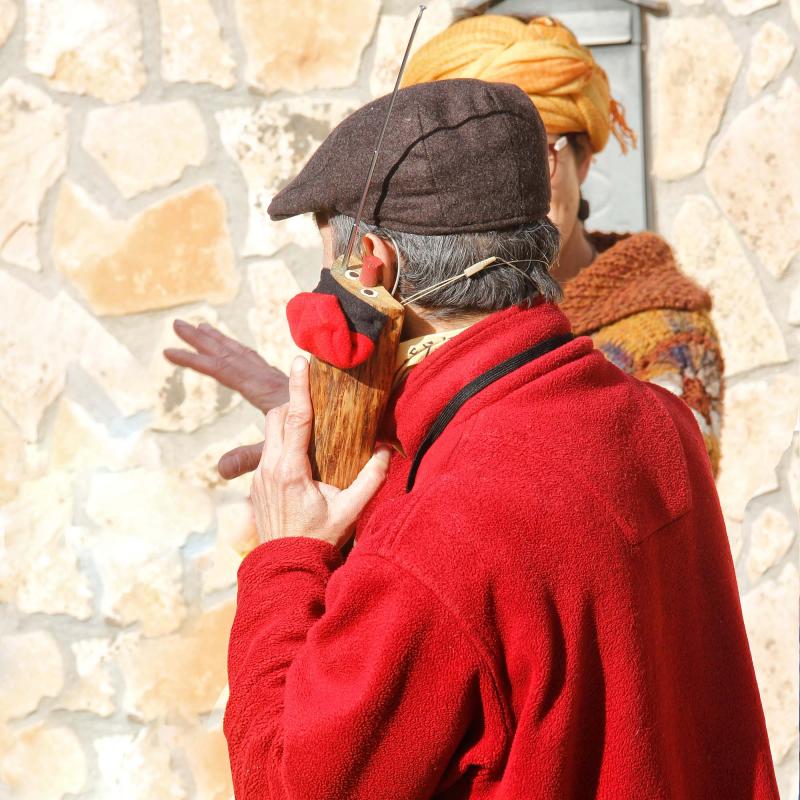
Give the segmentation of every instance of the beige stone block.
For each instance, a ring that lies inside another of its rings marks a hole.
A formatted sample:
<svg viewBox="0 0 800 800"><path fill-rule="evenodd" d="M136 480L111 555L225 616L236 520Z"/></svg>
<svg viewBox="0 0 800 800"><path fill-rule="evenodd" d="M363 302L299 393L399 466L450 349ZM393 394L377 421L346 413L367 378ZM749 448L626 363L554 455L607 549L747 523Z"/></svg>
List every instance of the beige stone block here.
<svg viewBox="0 0 800 800"><path fill-rule="evenodd" d="M15 499L0 509L0 530L4 534L0 539L0 602L14 602L21 611L28 613L66 614L87 620L92 614L92 595L85 575L79 570L77 556L83 545L82 529L70 527L73 510L71 477L64 473L52 472L45 477L24 483Z"/></svg>
<svg viewBox="0 0 800 800"><path fill-rule="evenodd" d="M3 298L6 312L0 316L0 370L5 378L0 384L0 403L28 441L36 441L38 425L44 411L64 388L66 367L64 347L52 322L52 303L6 273L0 272L0 294Z"/></svg>
<svg viewBox="0 0 800 800"><path fill-rule="evenodd" d="M222 730L224 720L224 716L230 695L229 685L226 683L219 695L212 710L206 717L205 727L210 730Z"/></svg>
<svg viewBox="0 0 800 800"><path fill-rule="evenodd" d="M243 248L243 256L260 255L272 255L289 245L298 245L311 251L308 257L315 270L322 267L322 247L318 231L312 215L308 214L299 215L282 221L272 221L266 213L266 209L272 196L278 192L273 192L261 200L254 200L254 195L263 195L264 191L262 187L249 193L251 203L247 235Z"/></svg>
<svg viewBox="0 0 800 800"><path fill-rule="evenodd" d="M325 101L299 97L278 101L265 101L258 106L227 109L216 114L222 143L229 155L238 163L248 187L250 213L248 232L243 255L270 255L291 242L317 248L319 239L313 220L307 215L276 223L269 221L267 209L273 195L298 173L333 127L357 107L352 101Z"/></svg>
<svg viewBox="0 0 800 800"><path fill-rule="evenodd" d="M243 397L213 379L191 370L175 366L163 357L164 348L186 347L185 343L176 335L170 323L165 326L153 356L150 369L156 389L156 401L151 427L156 430L190 432L216 419L240 404ZM219 323L216 313L211 308L202 307L182 316L183 320L195 325L206 321L230 336L230 330L223 324Z"/></svg>
<svg viewBox="0 0 800 800"><path fill-rule="evenodd" d="M705 173L708 184L720 207L741 233L746 244L755 251L763 265L776 277L780 277L793 256L800 251L800 164L794 155L800 148L800 89L794 80L788 78L777 95L765 96L738 114L722 136L710 155Z"/></svg>
<svg viewBox="0 0 800 800"><path fill-rule="evenodd" d="M16 4L11 0L0 0L0 46L4 45L8 38L15 24L18 14Z"/></svg>
<svg viewBox="0 0 800 800"><path fill-rule="evenodd" d="M708 198L698 195L688 195L674 221L672 239L681 265L685 272L709 290L713 299L712 318L720 336L725 362L725 374L729 377L760 366L787 362L788 355L781 330L771 313L757 276L733 229Z"/></svg>
<svg viewBox="0 0 800 800"><path fill-rule="evenodd" d="M26 472L26 454L25 441L18 429L11 421L7 415L0 410L0 505L7 503L15 497Z"/></svg>
<svg viewBox="0 0 800 800"><path fill-rule="evenodd" d="M129 415L148 407L152 401L152 388L146 372L125 347L111 335L77 303L64 293L48 298L32 290L25 284L0 271L0 293L7 313L0 315L0 369L4 377L0 384L0 403L28 441L36 441L38 425L44 411L63 389L67 367L76 363L95 379L124 414Z"/></svg>
<svg viewBox="0 0 800 800"><path fill-rule="evenodd" d="M41 265L38 253L38 225L23 224L12 233L6 241L1 254L3 259L13 264L35 271L41 271Z"/></svg>
<svg viewBox="0 0 800 800"><path fill-rule="evenodd" d="M753 38L751 46L751 56L746 78L748 91L751 96L755 95L782 72L792 59L795 48L789 36L783 28L772 22L765 22Z"/></svg>
<svg viewBox="0 0 800 800"><path fill-rule="evenodd" d="M181 560L176 552L158 552L139 543L117 537L109 537L93 548L97 569L104 588L101 611L108 621L121 626L139 623L143 636L160 636L175 632L183 622L188 612L183 592L183 574Z"/></svg>
<svg viewBox="0 0 800 800"><path fill-rule="evenodd" d="M278 0L236 0L236 12L240 34L247 53L246 78L249 84L266 92L285 90L301 93L314 89L347 87L354 83L357 77L363 51L372 37L380 5L379 0L342 0L334 4L321 4L312 0L298 0L289 4Z"/></svg>
<svg viewBox="0 0 800 800"><path fill-rule="evenodd" d="M742 60L742 55L725 23L716 15L702 17L676 18L663 22L663 32L656 62L655 90L656 113L656 134L654 172L657 177L666 180L675 180L694 173L702 167L710 139L717 130Z"/></svg>
<svg viewBox="0 0 800 800"><path fill-rule="evenodd" d="M735 563L738 559L741 553L743 547L742 522L733 519L725 518L725 522L732 559Z"/></svg>
<svg viewBox="0 0 800 800"><path fill-rule="evenodd" d="M790 443L800 400L800 377L791 372L766 380L741 382L727 388L725 400L725 413L721 445L721 466L717 486L721 504L727 518L739 521L743 520L746 505L752 497L777 489L779 484L774 470Z"/></svg>
<svg viewBox="0 0 800 800"><path fill-rule="evenodd" d="M786 796L791 797L800 797L800 768L796 765L789 764L789 769L791 777L791 781L790 788Z"/></svg>
<svg viewBox="0 0 800 800"><path fill-rule="evenodd" d="M198 554L195 561L196 566L201 576L202 590L204 595L231 587L236 583L238 569L242 560L240 553L248 549L258 542L249 542L253 521L250 501L240 501L233 503L228 503L217 507L217 534L212 547Z"/></svg>
<svg viewBox="0 0 800 800"><path fill-rule="evenodd" d="M227 509L218 516L218 534L229 547L241 556L248 553L260 544L260 541L251 504L249 497L243 506Z"/></svg>
<svg viewBox="0 0 800 800"><path fill-rule="evenodd" d="M92 479L86 504L86 513L102 530L91 547L103 586L102 613L113 622L124 626L138 621L145 636L158 636L178 630L187 613L182 584L182 565L177 551L192 532L202 532L210 527L213 513L209 494L166 470L136 469L118 473L98 473Z"/></svg>
<svg viewBox="0 0 800 800"><path fill-rule="evenodd" d="M0 256L9 262L35 270L41 269L36 246L40 205L47 191L65 170L68 137L67 126L67 111L39 90L15 78L8 78L0 88Z"/></svg>
<svg viewBox="0 0 800 800"><path fill-rule="evenodd" d="M165 737L160 728L149 728L140 731L136 736L124 734L97 738L94 743L101 780L97 796L117 800L183 800L189 796L180 776L173 767L171 753Z"/></svg>
<svg viewBox="0 0 800 800"><path fill-rule="evenodd" d="M210 185L201 185L174 195L127 220L112 219L105 208L96 203L79 186L67 181L62 184L54 217L53 258L57 268L78 287L97 314L124 314L168 307L204 299L217 303L227 302L236 294L238 279L226 218L226 204L218 190Z"/></svg>
<svg viewBox="0 0 800 800"><path fill-rule="evenodd" d="M50 464L52 468L74 471L82 471L99 468L118 470L134 466L159 467L160 455L157 444L150 438L138 433L125 437L113 437L104 425L93 419L87 410L67 398L62 398L58 406L50 440Z"/></svg>
<svg viewBox="0 0 800 800"><path fill-rule="evenodd" d="M77 470L84 468L105 466L114 469L120 469L125 459L115 450L112 438L104 427L93 419L86 410L67 398L63 397L59 401L51 439L51 456L50 463L57 469Z"/></svg>
<svg viewBox="0 0 800 800"><path fill-rule="evenodd" d="M243 557L219 537L215 541L213 547L197 555L195 559L196 567L201 576L202 594L206 596L236 585L237 573ZM242 512L239 516L243 526L249 521ZM240 504L235 504L238 509Z"/></svg>
<svg viewBox="0 0 800 800"><path fill-rule="evenodd" d="M264 429L252 423L235 435L215 442L202 450L199 454L178 468L179 479L189 481L209 491L218 492L215 497L231 495L235 497L248 497L253 474L245 474L231 481L222 478L218 470L218 463L221 456L236 447L258 443L264 439Z"/></svg>
<svg viewBox="0 0 800 800"><path fill-rule="evenodd" d="M230 764L226 740L221 730L206 730L198 728L180 731L177 737L177 744L182 747L183 753L189 765L196 791L195 800L232 800L233 792Z"/></svg>
<svg viewBox="0 0 800 800"><path fill-rule="evenodd" d="M788 322L792 325L796 326L800 325L800 286L796 286L791 292L788 316Z"/></svg>
<svg viewBox="0 0 800 800"><path fill-rule="evenodd" d="M45 548L28 561L25 568L26 574L17 591L17 606L24 613L66 614L81 620L89 619L92 614L93 595L86 576L80 571L77 556L85 548L86 530L78 526L67 526L62 536L45 543Z"/></svg>
<svg viewBox="0 0 800 800"><path fill-rule="evenodd" d="M0 780L6 784L14 800L61 800L66 794L77 794L83 790L87 781L88 773L84 752L76 735L70 728L38 724L13 732L0 730Z"/></svg>
<svg viewBox="0 0 800 800"><path fill-rule="evenodd" d="M230 602L205 612L187 624L181 634L153 639L128 638L122 645L120 663L126 687L125 706L127 712L142 720L167 719L174 717L191 718L211 711L227 680L226 663L227 645L234 612L234 603Z"/></svg>
<svg viewBox="0 0 800 800"><path fill-rule="evenodd" d="M143 104L136 102L120 106L94 109L88 113L82 144L89 154L98 161L123 196L130 198L142 192L169 185L179 180L188 166L201 164L207 156L207 136L203 121L195 105L186 99L162 104Z"/></svg>
<svg viewBox="0 0 800 800"><path fill-rule="evenodd" d="M207 531L212 521L213 509L208 493L168 471L139 468L117 473L96 473L92 479L86 504L86 512L93 521L103 529L104 536L124 536L156 550L167 550L183 546L190 533Z"/></svg>
<svg viewBox="0 0 800 800"><path fill-rule="evenodd" d="M762 9L779 4L779 0L722 0L727 11L734 16L743 16L752 14Z"/></svg>
<svg viewBox="0 0 800 800"><path fill-rule="evenodd" d="M300 292L300 287L283 260L278 258L267 261L261 261L249 264L248 277L254 304L248 312L248 324L257 344L257 350L267 362L288 373L291 363L296 356L302 355L302 351L295 345L290 333L286 315L286 306L291 298Z"/></svg>
<svg viewBox="0 0 800 800"><path fill-rule="evenodd" d="M26 0L26 64L29 70L44 77L52 87L64 91L90 95L108 103L125 102L139 94L147 80L142 58L142 31L136 0L82 0L79 6L72 0Z"/></svg>
<svg viewBox="0 0 800 800"><path fill-rule="evenodd" d="M742 598L742 608L766 719L773 759L777 763L787 754L798 738L798 655L797 641L798 619L798 595L800 591L797 568L791 564L786 564L777 580L765 580Z"/></svg>
<svg viewBox="0 0 800 800"><path fill-rule="evenodd" d="M102 717L109 717L114 711L114 687L110 665L116 652L111 640L103 638L93 638L76 641L71 646L78 680L65 689L56 703L56 708L72 711L86 711Z"/></svg>
<svg viewBox="0 0 800 800"><path fill-rule="evenodd" d="M787 516L775 508L768 507L752 522L749 549L747 560L747 569L750 580L754 582L769 569L780 561L788 551L794 539L794 532Z"/></svg>
<svg viewBox="0 0 800 800"><path fill-rule="evenodd" d="M209 0L159 0L161 28L161 73L164 80L171 82L211 83L224 88L231 88L235 82L235 64L229 44L223 40L219 22Z"/></svg>
<svg viewBox="0 0 800 800"><path fill-rule="evenodd" d="M680 0L684 6L692 7L701 6L705 4L706 0Z"/></svg>
<svg viewBox="0 0 800 800"><path fill-rule="evenodd" d="M375 97L390 93L393 89L411 31L419 10L415 4L406 14L382 14L379 21L376 35L375 56L370 78L370 94ZM420 22L411 50L411 56L424 44L451 24L454 17L452 4L447 0L434 0L425 4L426 10Z"/></svg>
<svg viewBox="0 0 800 800"><path fill-rule="evenodd" d="M787 479L789 487L790 496L795 514L795 519L800 519L800 433L795 432L792 443Z"/></svg>
<svg viewBox="0 0 800 800"><path fill-rule="evenodd" d="M128 416L150 407L152 403L152 387L146 370L120 342L108 332L98 320L64 292L47 305L54 317L52 325L43 325L41 317L32 321L37 325L41 336L52 331L52 335L60 337L65 367L75 362L101 387L124 415ZM38 345L41 350L41 338Z"/></svg>
<svg viewBox="0 0 800 800"><path fill-rule="evenodd" d="M51 634L44 631L31 631L0 636L0 722L23 717L36 710L43 697L54 697L61 691L64 679L63 661L56 642Z"/></svg>

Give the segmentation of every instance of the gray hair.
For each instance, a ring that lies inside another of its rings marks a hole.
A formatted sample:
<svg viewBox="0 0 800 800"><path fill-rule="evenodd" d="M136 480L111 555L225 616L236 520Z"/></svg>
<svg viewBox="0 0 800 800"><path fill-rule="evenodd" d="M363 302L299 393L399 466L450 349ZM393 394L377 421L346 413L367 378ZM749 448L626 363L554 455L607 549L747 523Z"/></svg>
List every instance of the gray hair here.
<svg viewBox="0 0 800 800"><path fill-rule="evenodd" d="M401 297L409 297L450 277L458 275L468 267L494 255L513 263L514 267L501 263L484 270L473 277L452 282L428 294L416 304L432 310L439 317L455 316L466 311L495 311L518 304L528 303L539 296L556 303L562 296L561 288L548 272L557 258L560 242L558 231L549 219L545 218L538 222L508 230L431 235L399 232L364 223L359 226L359 234L372 233L392 243L397 251L400 268L399 292ZM335 213L330 219L334 257L343 255L353 222L351 217Z"/></svg>

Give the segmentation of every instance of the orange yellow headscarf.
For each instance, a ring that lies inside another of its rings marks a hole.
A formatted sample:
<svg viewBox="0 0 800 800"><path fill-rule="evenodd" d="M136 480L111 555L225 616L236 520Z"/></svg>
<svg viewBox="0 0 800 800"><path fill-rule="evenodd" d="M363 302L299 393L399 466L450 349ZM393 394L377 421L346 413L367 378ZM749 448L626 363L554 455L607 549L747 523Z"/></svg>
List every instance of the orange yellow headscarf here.
<svg viewBox="0 0 800 800"><path fill-rule="evenodd" d="M466 19L456 23L424 44L409 61L403 80L403 86L450 78L474 78L494 82L508 82L518 86L530 96L550 133L586 132L594 152L603 150L612 132L625 153L628 141L635 143L635 136L626 123L621 106L611 97L607 75L595 61L590 51L579 44L572 32L558 21L548 17L535 18L526 23L514 18L497 15L486 15Z"/></svg>

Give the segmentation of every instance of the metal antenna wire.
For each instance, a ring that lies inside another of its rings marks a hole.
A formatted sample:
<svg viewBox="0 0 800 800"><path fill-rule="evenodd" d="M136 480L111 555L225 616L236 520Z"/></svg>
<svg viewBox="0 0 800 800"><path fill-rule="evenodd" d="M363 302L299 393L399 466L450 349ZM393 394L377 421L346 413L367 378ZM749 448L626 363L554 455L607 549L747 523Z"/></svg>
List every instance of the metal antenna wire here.
<svg viewBox="0 0 800 800"><path fill-rule="evenodd" d="M423 5L419 5L419 12L414 24L395 83L386 117L379 137L377 142L357 212L348 239L342 263L345 269L349 267L349 261L354 247L357 230L360 223L371 182L376 165L378 156L391 114L410 52L413 41L423 13L427 7Z"/></svg>

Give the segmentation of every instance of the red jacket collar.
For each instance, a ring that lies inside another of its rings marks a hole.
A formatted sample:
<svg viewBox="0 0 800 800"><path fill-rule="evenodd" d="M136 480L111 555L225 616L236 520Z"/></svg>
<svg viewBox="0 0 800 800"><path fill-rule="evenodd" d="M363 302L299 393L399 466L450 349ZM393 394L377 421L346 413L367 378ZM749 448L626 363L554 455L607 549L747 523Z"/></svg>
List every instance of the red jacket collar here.
<svg viewBox="0 0 800 800"><path fill-rule="evenodd" d="M387 429L393 433L407 456L412 456L437 416L454 395L467 383L492 367L547 338L570 332L570 323L557 306L540 300L529 307L516 306L491 314L439 348L410 372L409 376L393 398L387 411Z"/></svg>

